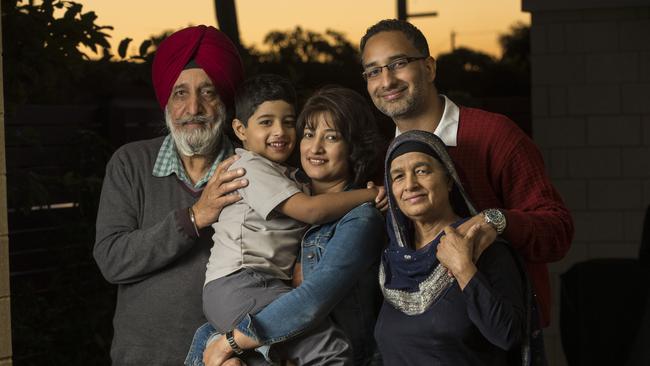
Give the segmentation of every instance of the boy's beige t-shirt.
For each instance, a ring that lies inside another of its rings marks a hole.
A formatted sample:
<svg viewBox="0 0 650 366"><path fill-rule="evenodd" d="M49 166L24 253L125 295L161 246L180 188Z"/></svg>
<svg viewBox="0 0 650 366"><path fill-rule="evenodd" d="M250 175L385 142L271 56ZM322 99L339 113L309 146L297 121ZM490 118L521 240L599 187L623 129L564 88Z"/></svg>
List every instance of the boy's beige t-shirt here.
<svg viewBox="0 0 650 366"><path fill-rule="evenodd" d="M241 200L224 208L220 214L219 221L214 224L213 246L207 267L205 283L225 276L243 268L250 268L271 274L280 279L290 280L302 236L307 225L273 210L281 203L295 194L306 190L306 186L297 182L295 178L296 170L271 161L252 152L242 149L235 149L240 158L231 166L230 170L241 168L246 170L245 178L249 180L249 185L237 191L243 196Z"/></svg>

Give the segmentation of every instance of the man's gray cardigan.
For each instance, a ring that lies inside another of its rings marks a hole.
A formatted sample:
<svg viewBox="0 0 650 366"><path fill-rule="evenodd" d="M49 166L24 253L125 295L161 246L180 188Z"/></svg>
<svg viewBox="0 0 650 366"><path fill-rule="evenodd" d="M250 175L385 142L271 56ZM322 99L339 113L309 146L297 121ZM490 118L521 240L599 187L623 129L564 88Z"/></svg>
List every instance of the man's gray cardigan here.
<svg viewBox="0 0 650 366"><path fill-rule="evenodd" d="M212 243L210 229L204 230L198 239L189 220L188 209L200 196L200 192L193 192L174 175L163 177L153 177L152 170L164 137L131 143L118 149L107 165L99 206L94 257L107 281L119 285L114 320L114 336L111 349L112 365L181 365L188 350L195 330L205 322L202 309L202 289L207 261Z"/></svg>

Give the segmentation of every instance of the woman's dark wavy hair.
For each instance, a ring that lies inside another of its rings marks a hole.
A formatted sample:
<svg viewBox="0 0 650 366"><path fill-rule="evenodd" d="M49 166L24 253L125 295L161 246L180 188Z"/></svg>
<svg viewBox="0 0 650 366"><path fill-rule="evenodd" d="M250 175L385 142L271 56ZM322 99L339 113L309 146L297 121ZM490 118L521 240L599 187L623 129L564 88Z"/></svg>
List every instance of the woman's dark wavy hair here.
<svg viewBox="0 0 650 366"><path fill-rule="evenodd" d="M304 127L313 128L313 124L321 113L328 113L330 118L327 119L342 136L349 149L348 160L353 186L362 186L373 177L374 173L380 168L384 150L384 142L380 135L376 120L372 110L367 100L354 90L336 85L327 85L316 91L306 102L297 120L297 131L299 139L303 138Z"/></svg>

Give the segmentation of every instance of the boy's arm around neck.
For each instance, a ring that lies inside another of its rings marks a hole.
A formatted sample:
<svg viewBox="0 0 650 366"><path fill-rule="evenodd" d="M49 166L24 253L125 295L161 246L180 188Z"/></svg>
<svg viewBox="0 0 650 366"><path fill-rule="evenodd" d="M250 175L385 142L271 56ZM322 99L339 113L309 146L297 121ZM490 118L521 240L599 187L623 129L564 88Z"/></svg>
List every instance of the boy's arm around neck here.
<svg viewBox="0 0 650 366"><path fill-rule="evenodd" d="M294 219L311 225L327 223L338 219L343 216L349 211L365 202L374 201L380 190L375 187L370 188L331 193L326 193L312 196L302 193L298 193L292 196L277 206L276 210L281 213Z"/></svg>

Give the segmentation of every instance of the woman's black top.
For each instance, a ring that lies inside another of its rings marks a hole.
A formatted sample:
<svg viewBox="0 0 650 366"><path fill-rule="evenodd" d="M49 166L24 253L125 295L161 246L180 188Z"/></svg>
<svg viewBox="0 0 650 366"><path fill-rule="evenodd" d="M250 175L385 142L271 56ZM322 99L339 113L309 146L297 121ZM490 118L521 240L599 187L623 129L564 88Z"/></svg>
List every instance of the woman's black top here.
<svg viewBox="0 0 650 366"><path fill-rule="evenodd" d="M478 271L463 290L455 283L435 302L422 314L410 316L403 313L384 301L375 329L375 335L385 365L415 366L430 365L507 365L507 350L519 345L522 336L525 313L522 276L507 244L502 242L495 242L484 251L477 263Z"/></svg>

